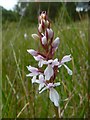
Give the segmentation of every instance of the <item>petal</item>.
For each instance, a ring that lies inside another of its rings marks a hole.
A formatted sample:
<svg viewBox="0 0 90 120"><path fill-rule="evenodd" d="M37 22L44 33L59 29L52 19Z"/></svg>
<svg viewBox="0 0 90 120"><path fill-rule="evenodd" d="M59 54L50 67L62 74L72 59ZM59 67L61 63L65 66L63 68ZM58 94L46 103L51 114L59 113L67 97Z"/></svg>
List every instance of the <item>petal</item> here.
<svg viewBox="0 0 90 120"><path fill-rule="evenodd" d="M38 64L39 67L42 67L44 63L44 60L40 60Z"/></svg>
<svg viewBox="0 0 90 120"><path fill-rule="evenodd" d="M33 67L29 65L30 66L26 66L27 68L30 72L34 71L38 71L38 68Z"/></svg>
<svg viewBox="0 0 90 120"><path fill-rule="evenodd" d="M39 55L36 53L38 52L32 49L30 49L26 51L31 54L33 56Z"/></svg>
<svg viewBox="0 0 90 120"><path fill-rule="evenodd" d="M45 83L41 83L40 85L39 83L39 91L44 87Z"/></svg>
<svg viewBox="0 0 90 120"><path fill-rule="evenodd" d="M58 36L53 42L52 45L53 48L57 48L60 42L60 40Z"/></svg>
<svg viewBox="0 0 90 120"><path fill-rule="evenodd" d="M56 82L58 83L54 83L54 85L55 87L60 85L60 82Z"/></svg>
<svg viewBox="0 0 90 120"><path fill-rule="evenodd" d="M39 81L43 83L44 81L44 76L40 74L39 77Z"/></svg>
<svg viewBox="0 0 90 120"><path fill-rule="evenodd" d="M47 44L47 39L45 35L43 38L42 36L42 44L45 45Z"/></svg>
<svg viewBox="0 0 90 120"><path fill-rule="evenodd" d="M59 68L63 65L59 64L58 68Z"/></svg>
<svg viewBox="0 0 90 120"><path fill-rule="evenodd" d="M54 59L52 63L53 67L56 66L60 65L59 64L59 62L57 58L55 59Z"/></svg>
<svg viewBox="0 0 90 120"><path fill-rule="evenodd" d="M54 34L52 29L48 29L47 27L48 37L50 40L52 38Z"/></svg>
<svg viewBox="0 0 90 120"><path fill-rule="evenodd" d="M50 88L50 91L49 96L51 101L55 103L54 104L57 108L59 105L59 95L57 91L53 88Z"/></svg>
<svg viewBox="0 0 90 120"><path fill-rule="evenodd" d="M41 93L47 89L48 89L47 86L43 88L39 93Z"/></svg>
<svg viewBox="0 0 90 120"><path fill-rule="evenodd" d="M72 70L71 70L64 64L63 64L65 68L66 68L69 75L72 75Z"/></svg>
<svg viewBox="0 0 90 120"><path fill-rule="evenodd" d="M65 64L63 63L68 62L73 58L69 58L72 56L71 55L67 55L63 57L61 61L61 64Z"/></svg>
<svg viewBox="0 0 90 120"><path fill-rule="evenodd" d="M43 60L45 58L43 56L39 55L35 56L34 55L34 59L37 61Z"/></svg>
<svg viewBox="0 0 90 120"><path fill-rule="evenodd" d="M33 34L31 35L33 39L38 40L39 40L39 36L37 34Z"/></svg>
<svg viewBox="0 0 90 120"><path fill-rule="evenodd" d="M39 83L39 80L36 79L36 77L35 75L32 79L32 84L35 83Z"/></svg>
<svg viewBox="0 0 90 120"><path fill-rule="evenodd" d="M53 60L51 59L47 61L47 64L49 64L53 62Z"/></svg>
<svg viewBox="0 0 90 120"><path fill-rule="evenodd" d="M37 73L30 73L25 76L29 77L36 76L39 74Z"/></svg>
<svg viewBox="0 0 90 120"><path fill-rule="evenodd" d="M49 66L45 69L44 73L45 77L45 80L50 80L51 76L53 76L54 72L52 66L53 65L47 65Z"/></svg>

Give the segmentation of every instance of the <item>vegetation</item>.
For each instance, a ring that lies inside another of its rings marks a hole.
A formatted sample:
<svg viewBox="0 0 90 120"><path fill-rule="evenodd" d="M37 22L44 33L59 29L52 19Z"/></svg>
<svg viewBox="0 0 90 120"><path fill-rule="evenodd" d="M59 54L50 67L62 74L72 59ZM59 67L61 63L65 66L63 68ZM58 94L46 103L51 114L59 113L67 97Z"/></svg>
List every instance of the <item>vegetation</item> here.
<svg viewBox="0 0 90 120"><path fill-rule="evenodd" d="M2 117L5 118L53 118L55 114L55 113L52 102L49 101L48 97L48 93L46 90L42 95L37 93L39 92L37 91L38 87L36 84L33 86L30 81L31 79L26 77L26 74L28 74L28 70L27 70L26 66L30 64L35 66L37 65L32 56L27 53L27 49L31 48L35 49L40 49L41 47L38 41L34 41L31 37L32 32L33 33L37 33L37 26L31 23L29 27L28 24L29 23L23 24L22 20L26 18L24 16L17 22L10 22L8 21L3 24L2 29L3 38L2 39L2 72ZM58 12L58 16L56 17L54 22L52 25L52 27L55 32L55 38L56 36L60 37L60 44L58 50L56 54L57 58L61 59L64 55L72 53L71 54L73 59L72 60L72 65L70 61L69 67L73 70L73 74L72 76L68 76L66 69L62 68L58 75L56 79L61 82L61 86L56 88L61 97L60 101L60 105L61 117L66 118L85 118L87 117L88 105L87 91L88 83L87 73L88 67L88 47L87 49L88 43L88 18L84 19L86 20L81 19L80 21L76 22L73 21L67 11L66 7L63 6L62 11ZM68 25L65 19L66 17L70 21ZM25 32L27 34L27 38L25 40L24 36ZM32 16L28 16L31 18L32 20Z"/></svg>

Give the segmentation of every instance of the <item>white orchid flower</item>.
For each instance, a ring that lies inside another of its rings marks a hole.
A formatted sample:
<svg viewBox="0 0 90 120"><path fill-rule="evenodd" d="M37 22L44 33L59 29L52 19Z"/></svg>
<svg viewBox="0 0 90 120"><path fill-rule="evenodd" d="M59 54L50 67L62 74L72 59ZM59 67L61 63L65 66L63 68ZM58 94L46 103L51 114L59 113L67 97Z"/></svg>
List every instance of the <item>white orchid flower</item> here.
<svg viewBox="0 0 90 120"><path fill-rule="evenodd" d="M56 107L59 107L59 98L60 100L58 92L53 88L60 85L60 82L56 82L58 83L51 83L47 84L47 86L42 89L39 93L41 93L47 89L49 89L50 90L49 95L50 100L53 102Z"/></svg>
<svg viewBox="0 0 90 120"><path fill-rule="evenodd" d="M63 64L65 63L68 62L72 60L71 55L72 54L64 56L60 62L59 66L57 67L62 67L60 66L64 65L65 69L66 68L69 75L72 75L72 70L69 69L67 65Z"/></svg>

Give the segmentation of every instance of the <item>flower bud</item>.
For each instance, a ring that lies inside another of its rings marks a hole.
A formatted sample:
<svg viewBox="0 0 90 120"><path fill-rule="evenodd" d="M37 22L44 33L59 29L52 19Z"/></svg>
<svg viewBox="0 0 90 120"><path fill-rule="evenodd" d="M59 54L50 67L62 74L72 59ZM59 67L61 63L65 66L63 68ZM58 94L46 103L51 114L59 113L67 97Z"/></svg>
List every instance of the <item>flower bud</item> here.
<svg viewBox="0 0 90 120"><path fill-rule="evenodd" d="M38 54L38 52L32 49L30 49L26 51L31 54L33 56L37 56Z"/></svg>
<svg viewBox="0 0 90 120"><path fill-rule="evenodd" d="M37 34L33 34L31 35L33 39L38 40L39 40L39 36Z"/></svg>
<svg viewBox="0 0 90 120"><path fill-rule="evenodd" d="M47 44L47 39L45 35L43 38L42 36L42 44L45 45Z"/></svg>
<svg viewBox="0 0 90 120"><path fill-rule="evenodd" d="M53 48L57 48L60 42L60 40L58 36L53 42L52 45Z"/></svg>
<svg viewBox="0 0 90 120"><path fill-rule="evenodd" d="M46 27L50 26L49 25L49 23L48 19L45 23Z"/></svg>
<svg viewBox="0 0 90 120"><path fill-rule="evenodd" d="M41 34L42 31L42 24L39 24L39 25L38 29Z"/></svg>
<svg viewBox="0 0 90 120"><path fill-rule="evenodd" d="M52 29L48 29L47 27L48 38L50 39L54 37L53 36L54 34Z"/></svg>
<svg viewBox="0 0 90 120"><path fill-rule="evenodd" d="M42 19L45 19L46 15L45 13L42 13L41 16Z"/></svg>

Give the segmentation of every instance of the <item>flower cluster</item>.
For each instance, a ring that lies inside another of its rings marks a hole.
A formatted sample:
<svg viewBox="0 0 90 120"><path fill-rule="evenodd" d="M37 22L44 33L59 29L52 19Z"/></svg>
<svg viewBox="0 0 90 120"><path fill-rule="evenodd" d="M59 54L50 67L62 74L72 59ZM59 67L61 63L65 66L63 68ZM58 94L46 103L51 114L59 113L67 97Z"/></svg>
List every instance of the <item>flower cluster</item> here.
<svg viewBox="0 0 90 120"><path fill-rule="evenodd" d="M30 49L26 51L30 54L31 54L38 63L38 68L30 66L31 65L27 66L27 68L30 72L31 73L27 74L28 77L32 77L31 81L33 82L31 83L38 83L39 85L39 93L41 93L45 90L48 89L49 91L49 97L52 102L53 102L56 107L60 106L59 105L59 96L58 92L54 89L55 87L60 85L60 82L55 83L55 79L57 75L58 71L58 69L62 66L64 66L67 70L68 74L72 75L72 71L65 65L65 63L70 61L71 59L71 55L67 55L65 56L60 60L57 59L59 58L55 58L54 60L54 54L56 51L60 42L60 40L58 36L54 41L54 33L52 29L50 28L51 26L50 27L50 22L48 18L47 14L44 10L43 12L41 12L38 18L39 25L38 28L38 34L32 34L33 39L38 40L40 41L41 45L43 48L43 52L41 52L36 50Z"/></svg>

